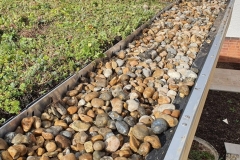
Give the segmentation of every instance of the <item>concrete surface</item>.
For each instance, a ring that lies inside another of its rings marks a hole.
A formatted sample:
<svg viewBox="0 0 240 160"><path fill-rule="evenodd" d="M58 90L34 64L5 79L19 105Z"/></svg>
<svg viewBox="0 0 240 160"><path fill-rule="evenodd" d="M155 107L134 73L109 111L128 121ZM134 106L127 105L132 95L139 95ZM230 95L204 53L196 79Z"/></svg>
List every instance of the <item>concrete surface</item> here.
<svg viewBox="0 0 240 160"><path fill-rule="evenodd" d="M225 91L232 92L240 92L240 70L223 69L217 68L216 68L214 72L214 74L211 82L210 89L211 90Z"/></svg>

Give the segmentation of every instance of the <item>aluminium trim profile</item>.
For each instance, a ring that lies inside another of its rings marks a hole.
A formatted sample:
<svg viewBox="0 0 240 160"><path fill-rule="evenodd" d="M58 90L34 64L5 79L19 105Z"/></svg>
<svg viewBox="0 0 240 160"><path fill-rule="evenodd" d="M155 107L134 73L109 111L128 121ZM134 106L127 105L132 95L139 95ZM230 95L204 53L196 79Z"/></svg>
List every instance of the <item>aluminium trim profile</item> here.
<svg viewBox="0 0 240 160"><path fill-rule="evenodd" d="M196 130L203 108L207 95L209 87L211 81L211 77L216 66L217 61L219 56L219 52L229 24L231 17L232 10L233 6L235 0L231 0L228 5L218 31L212 45L205 62L194 87L191 96L190 96L186 107L179 122L178 126L165 156L163 160L187 160L188 156L191 146Z"/></svg>

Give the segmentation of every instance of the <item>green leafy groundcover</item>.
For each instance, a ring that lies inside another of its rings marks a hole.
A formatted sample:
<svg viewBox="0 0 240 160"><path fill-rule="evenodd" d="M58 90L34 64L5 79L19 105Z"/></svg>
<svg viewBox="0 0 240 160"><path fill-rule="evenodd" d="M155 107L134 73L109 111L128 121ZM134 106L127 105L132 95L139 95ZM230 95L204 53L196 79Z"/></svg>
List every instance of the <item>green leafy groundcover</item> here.
<svg viewBox="0 0 240 160"><path fill-rule="evenodd" d="M0 3L0 109L9 113L18 113L25 104L23 101L37 89L39 95L46 93L51 86L58 83L75 72L81 69L82 64L87 60L91 60L103 55L104 46L111 44L116 35L124 38L128 35L138 26L146 21L164 6L157 0L151 0L147 1L141 0L51 0L1 0Z"/></svg>

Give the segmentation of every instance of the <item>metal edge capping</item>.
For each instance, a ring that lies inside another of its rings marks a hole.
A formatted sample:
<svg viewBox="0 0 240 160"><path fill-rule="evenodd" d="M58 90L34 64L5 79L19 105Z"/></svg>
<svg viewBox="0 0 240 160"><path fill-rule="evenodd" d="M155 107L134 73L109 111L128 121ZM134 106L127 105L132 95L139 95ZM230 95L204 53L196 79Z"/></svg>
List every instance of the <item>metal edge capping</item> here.
<svg viewBox="0 0 240 160"><path fill-rule="evenodd" d="M145 23L138 28L132 33L123 40L122 40L105 52L106 57L101 59L97 59L92 62L82 69L62 82L53 89L44 95L39 97L28 105L16 116L12 117L3 124L0 128L0 138L4 136L6 133L14 131L20 123L21 121L24 117L33 116L40 116L44 109L48 106L53 102L59 101L67 91L75 87L79 81L81 77L86 75L89 71L91 71L95 68L96 64L103 60L111 58L113 54L121 50L122 49L126 48L127 44L131 42L136 36L138 36L143 29L148 27L152 22L164 12L169 9L174 5L179 3L182 0L176 0L176 1L170 4L157 13L155 16Z"/></svg>
<svg viewBox="0 0 240 160"><path fill-rule="evenodd" d="M219 56L219 52L222 45L222 40L225 36L229 24L233 6L235 0L231 0L226 9L226 12L220 26L217 34L214 40L208 55L201 71L192 92L191 96L190 96L186 107L183 113L171 142L166 154L163 160L184 160L188 159L188 156L191 146L198 124L208 92L211 79Z"/></svg>

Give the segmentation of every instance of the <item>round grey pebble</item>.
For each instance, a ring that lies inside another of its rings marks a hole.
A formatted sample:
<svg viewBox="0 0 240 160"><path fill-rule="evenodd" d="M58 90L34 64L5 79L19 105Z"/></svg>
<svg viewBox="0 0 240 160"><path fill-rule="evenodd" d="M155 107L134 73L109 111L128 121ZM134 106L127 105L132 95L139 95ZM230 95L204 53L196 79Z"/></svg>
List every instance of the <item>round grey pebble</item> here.
<svg viewBox="0 0 240 160"><path fill-rule="evenodd" d="M163 119L162 118L158 118L154 120L151 126L152 131L156 134L160 134L165 131L166 131L168 126L167 122Z"/></svg>

